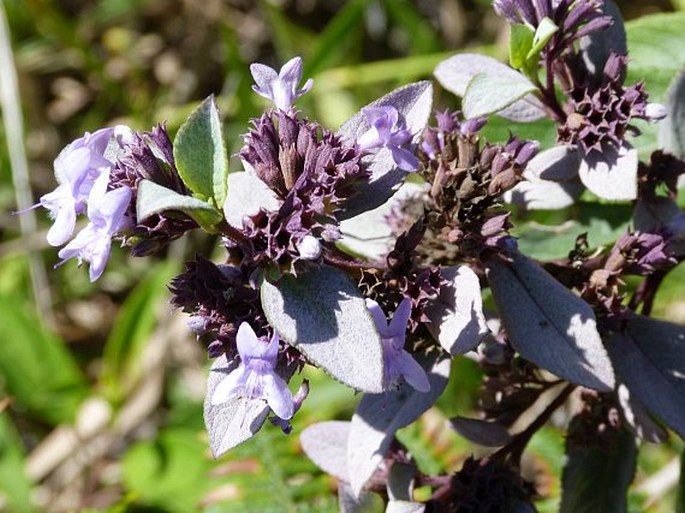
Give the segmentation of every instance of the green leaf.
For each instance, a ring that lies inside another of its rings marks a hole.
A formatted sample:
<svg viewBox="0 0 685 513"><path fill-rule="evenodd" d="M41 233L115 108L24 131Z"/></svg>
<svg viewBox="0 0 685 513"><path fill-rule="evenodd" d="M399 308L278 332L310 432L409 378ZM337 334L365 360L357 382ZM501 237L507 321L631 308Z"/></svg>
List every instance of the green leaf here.
<svg viewBox="0 0 685 513"><path fill-rule="evenodd" d="M32 484L24 472L25 464L24 450L21 439L8 414L2 413L0 417L0 494L3 500L3 510L18 513L28 513L37 511L31 503Z"/></svg>
<svg viewBox="0 0 685 513"><path fill-rule="evenodd" d="M509 58L511 66L516 69L522 70L526 64L530 52L533 47L533 42L535 35L527 25L517 24L512 24L511 28L509 46Z"/></svg>
<svg viewBox="0 0 685 513"><path fill-rule="evenodd" d="M549 41L554 34L558 31L559 27L548 17L543 17L535 32L532 47L525 58L528 60L537 60L538 57L541 51Z"/></svg>
<svg viewBox="0 0 685 513"><path fill-rule="evenodd" d="M565 217L557 223L545 219L545 214L541 214L538 219L517 225L513 234L518 238L519 250L525 254L540 260L547 260L565 257L574 248L576 239L580 234L587 233L590 246L594 248L604 245L612 244L619 236L625 232L631 220L632 214L632 208L628 205L616 205L582 202L575 205L571 210L572 218Z"/></svg>
<svg viewBox="0 0 685 513"><path fill-rule="evenodd" d="M681 464L680 477L677 492L676 513L685 513L685 449L681 456Z"/></svg>
<svg viewBox="0 0 685 513"><path fill-rule="evenodd" d="M137 286L125 301L117 317L104 349L102 369L100 379L107 395L114 401L120 401L140 376L143 371L140 365L140 357L151 333L158 323L158 309L168 294L166 286L177 270L177 264L172 261L151 268L149 273Z"/></svg>
<svg viewBox="0 0 685 513"><path fill-rule="evenodd" d="M665 103L667 90L674 77L685 67L685 44L681 41L685 30L685 12L663 13L646 16L626 22L626 30L630 60L625 84L631 84L641 80L645 82L650 101ZM659 123L649 123L638 120L635 124L643 134L635 139L635 145L643 159L658 148L657 135L659 131Z"/></svg>
<svg viewBox="0 0 685 513"><path fill-rule="evenodd" d="M3 339L0 345L0 371L7 394L13 396L17 404L51 423L70 422L74 417L77 408L88 392L84 377L77 366L70 352L66 349L62 340L43 329L34 312L25 311L12 297L0 297L0 322L3 332Z"/></svg>
<svg viewBox="0 0 685 513"><path fill-rule="evenodd" d="M526 95L535 91L536 87L521 75L521 80L514 80L510 78L483 73L479 73L472 78L466 89L462 102L464 114L467 119L493 114L509 106Z"/></svg>
<svg viewBox="0 0 685 513"><path fill-rule="evenodd" d="M304 62L303 76L308 77L314 75L323 69L331 66L337 60L344 56L344 51L348 49L353 38L359 39L359 29L363 21L363 15L367 5L367 0L352 0L345 3L323 30L313 44Z"/></svg>
<svg viewBox="0 0 685 513"><path fill-rule="evenodd" d="M659 135L660 146L669 152L681 159L685 159L685 71L681 71L675 78L669 87L666 105L668 111L668 115L661 123Z"/></svg>
<svg viewBox="0 0 685 513"><path fill-rule="evenodd" d="M183 212L192 218L202 226L208 228L222 220L223 215L211 205L195 197L183 195L148 180L142 180L138 186L138 190L136 207L138 222L140 223L150 216L170 210L175 210Z"/></svg>
<svg viewBox="0 0 685 513"><path fill-rule="evenodd" d="M380 393L383 389L383 362L380 336L358 288L345 273L335 268L322 267L297 276L285 275L276 284L265 281L261 288L262 306L269 322L283 340L299 349L307 358L341 382L358 390Z"/></svg>
<svg viewBox="0 0 685 513"><path fill-rule="evenodd" d="M214 97L210 96L194 111L180 128L174 141L173 153L178 171L185 184L191 189L195 196L204 201L211 201L214 207L221 208L225 199L227 190L228 160L220 116Z"/></svg>
<svg viewBox="0 0 685 513"><path fill-rule="evenodd" d="M627 511L627 492L635 471L637 451L634 435L622 429L599 447L583 447L567 439L567 461L563 471L562 482L562 500L560 513L622 513Z"/></svg>
<svg viewBox="0 0 685 513"><path fill-rule="evenodd" d="M196 432L182 429L168 429L163 431L153 440L135 444L128 450L123 459L123 482L127 489L137 493L143 503L164 508L164 512L185 513L198 511L198 504L203 496L210 488L213 481L207 478L213 463L203 454L206 449L205 442L199 439Z"/></svg>

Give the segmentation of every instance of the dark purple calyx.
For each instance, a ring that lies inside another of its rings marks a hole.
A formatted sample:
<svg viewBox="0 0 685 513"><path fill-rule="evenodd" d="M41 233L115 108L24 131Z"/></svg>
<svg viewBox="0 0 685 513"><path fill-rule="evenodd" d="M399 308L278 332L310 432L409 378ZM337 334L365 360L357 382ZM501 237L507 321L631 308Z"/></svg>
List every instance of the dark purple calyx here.
<svg viewBox="0 0 685 513"><path fill-rule="evenodd" d="M130 141L121 142L121 152L118 157L110 179L110 189L127 186L134 192L126 215L135 221L137 219L136 204L138 184L145 179L184 195L191 194L181 179L176 168L173 153L173 146L165 126L160 123L149 132L133 133ZM168 211L163 213L152 215L140 223L136 223L126 236L124 243L132 247L132 255L137 256L146 256L160 249L189 230L197 227L197 223L183 213L178 211Z"/></svg>
<svg viewBox="0 0 685 513"><path fill-rule="evenodd" d="M621 146L629 130L638 131L630 125L631 119L649 119L646 112L648 96L642 82L626 87L622 86L628 58L613 52L605 65L604 72L598 80L585 74L581 69L575 71L572 88L568 91L569 101L566 107L567 115L566 121L558 130L558 139L560 143L577 144L587 154L594 152L601 153L607 144L617 148Z"/></svg>

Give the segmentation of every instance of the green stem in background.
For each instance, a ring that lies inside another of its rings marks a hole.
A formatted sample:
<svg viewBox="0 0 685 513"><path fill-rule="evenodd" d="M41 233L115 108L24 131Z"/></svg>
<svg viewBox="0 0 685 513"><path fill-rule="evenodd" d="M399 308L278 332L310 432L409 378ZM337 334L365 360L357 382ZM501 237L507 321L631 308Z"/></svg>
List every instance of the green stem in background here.
<svg viewBox="0 0 685 513"><path fill-rule="evenodd" d="M6 135L12 177L18 210L24 211L32 206L33 202L29 180L28 165L24 147L23 132L23 123L17 75L12 53L11 40L4 5L0 3L0 67L3 71L0 75L0 105L2 109L4 128ZM41 318L47 325L54 325L51 307L52 302L46 274L40 254L36 252L29 252L28 257L34 300ZM29 210L18 216L22 238L29 236L37 231L36 217L33 210Z"/></svg>

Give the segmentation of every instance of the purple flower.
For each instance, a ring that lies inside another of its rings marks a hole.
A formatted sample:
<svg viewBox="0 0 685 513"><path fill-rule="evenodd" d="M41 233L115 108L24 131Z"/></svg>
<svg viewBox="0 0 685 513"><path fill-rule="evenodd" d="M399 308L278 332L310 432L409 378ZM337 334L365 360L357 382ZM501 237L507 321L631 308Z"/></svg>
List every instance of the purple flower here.
<svg viewBox="0 0 685 513"><path fill-rule="evenodd" d="M113 164L103 156L108 143L114 132L115 128L103 128L91 134L87 133L64 148L54 162L55 175L59 185L55 190L41 197L39 204L47 209L54 222L47 235L47 242L53 246L58 246L66 242L74 231L77 215L84 212L87 199L95 181L102 172L110 168Z"/></svg>
<svg viewBox="0 0 685 513"><path fill-rule="evenodd" d="M404 348L407 325L411 315L411 302L410 298L404 298L398 307L389 325L382 309L374 300L366 299L366 305L374 320L382 339L384 364L384 388L389 389L397 386L400 377L404 377L405 381L419 392L425 393L430 390L430 385L425 371Z"/></svg>
<svg viewBox="0 0 685 513"><path fill-rule="evenodd" d="M411 142L412 135L404 120L399 118L399 113L394 107L387 105L375 107L366 107L362 109L371 127L368 131L361 135L357 141L360 148L364 150L381 147L386 147L391 151L394 161L400 169L407 171L415 171L419 165L418 159L412 152L403 147Z"/></svg>
<svg viewBox="0 0 685 513"><path fill-rule="evenodd" d="M258 94L272 101L277 108L283 111L287 111L291 109L293 102L298 98L310 90L313 84L313 80L309 78L301 89L297 88L302 78L302 61L300 57L295 57L282 66L278 73L270 67L256 62L249 67L256 84L252 86L254 91Z"/></svg>
<svg viewBox="0 0 685 513"><path fill-rule="evenodd" d="M62 260L59 265L74 257L78 258L80 264L84 260L90 264L89 275L91 281L95 281L101 276L110 254L112 236L127 227L131 222L125 215L131 199L131 189L127 187L121 187L107 192L109 181L109 170L107 169L96 180L88 197L88 209L87 214L90 222L72 241L59 251L58 255Z"/></svg>
<svg viewBox="0 0 685 513"><path fill-rule="evenodd" d="M249 324L244 321L240 326L236 337L238 353L241 360L239 366L224 378L216 387L211 399L212 405L218 405L228 401L231 396L239 396L249 400L264 400L275 414L282 419L290 419L294 412L294 404L293 397L285 382L275 371L279 345L279 338L277 334L273 335L268 343L258 338Z"/></svg>

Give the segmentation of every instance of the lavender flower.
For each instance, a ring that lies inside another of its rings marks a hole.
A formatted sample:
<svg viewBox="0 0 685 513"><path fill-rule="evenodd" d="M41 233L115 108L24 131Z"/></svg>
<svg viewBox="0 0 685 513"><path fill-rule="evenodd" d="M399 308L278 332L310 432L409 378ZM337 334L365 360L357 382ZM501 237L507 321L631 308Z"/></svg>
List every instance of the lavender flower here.
<svg viewBox="0 0 685 513"><path fill-rule="evenodd" d="M231 396L239 396L249 400L264 400L275 414L282 419L289 419L293 416L294 408L293 396L289 390L286 383L275 371L277 357L279 345L279 337L275 332L268 343L259 339L249 324L244 322L239 327L236 339L238 351L241 361L238 367L224 378L216 387L211 399L212 405L218 405L228 401Z"/></svg>
<svg viewBox="0 0 685 513"><path fill-rule="evenodd" d="M256 62L249 67L256 84L252 86L254 91L258 94L272 101L277 108L283 111L287 111L291 109L294 101L301 96L310 90L313 84L313 79L308 79L302 89L297 88L302 78L302 61L300 57L295 57L282 66L278 73L270 67Z"/></svg>
<svg viewBox="0 0 685 513"><path fill-rule="evenodd" d="M384 363L384 388L388 389L397 387L400 377L404 377L405 381L419 392L425 393L430 390L430 385L424 370L404 348L407 325L412 311L410 298L404 298L397 308L389 326L386 320L386 316L378 303L370 299L366 299L366 304L375 322L382 339Z"/></svg>
<svg viewBox="0 0 685 513"><path fill-rule="evenodd" d="M418 159L412 152L403 147L411 143L412 135L404 120L399 118L399 113L394 107L387 105L375 107L366 107L361 110L372 127L358 138L357 143L362 150L385 147L391 151L393 159L399 168L408 171L415 171L419 165Z"/></svg>
<svg viewBox="0 0 685 513"><path fill-rule="evenodd" d="M91 134L87 133L64 148L54 162L55 175L59 185L55 190L41 197L39 204L47 209L54 222L47 235L47 242L53 246L58 246L66 242L74 231L77 215L84 212L86 205L86 201L95 181L102 172L112 166L112 162L106 159L103 155L110 139L114 134L115 128L103 128Z"/></svg>
<svg viewBox="0 0 685 513"><path fill-rule="evenodd" d="M89 275L91 281L96 281L102 274L110 254L111 240L113 236L130 225L131 221L125 214L131 199L131 190L127 187L118 188L107 192L109 181L109 169L106 169L96 180L88 197L88 210L87 214L90 222L72 241L59 251L58 255L62 260L59 265L74 257L78 258L79 264L84 260L90 264Z"/></svg>

